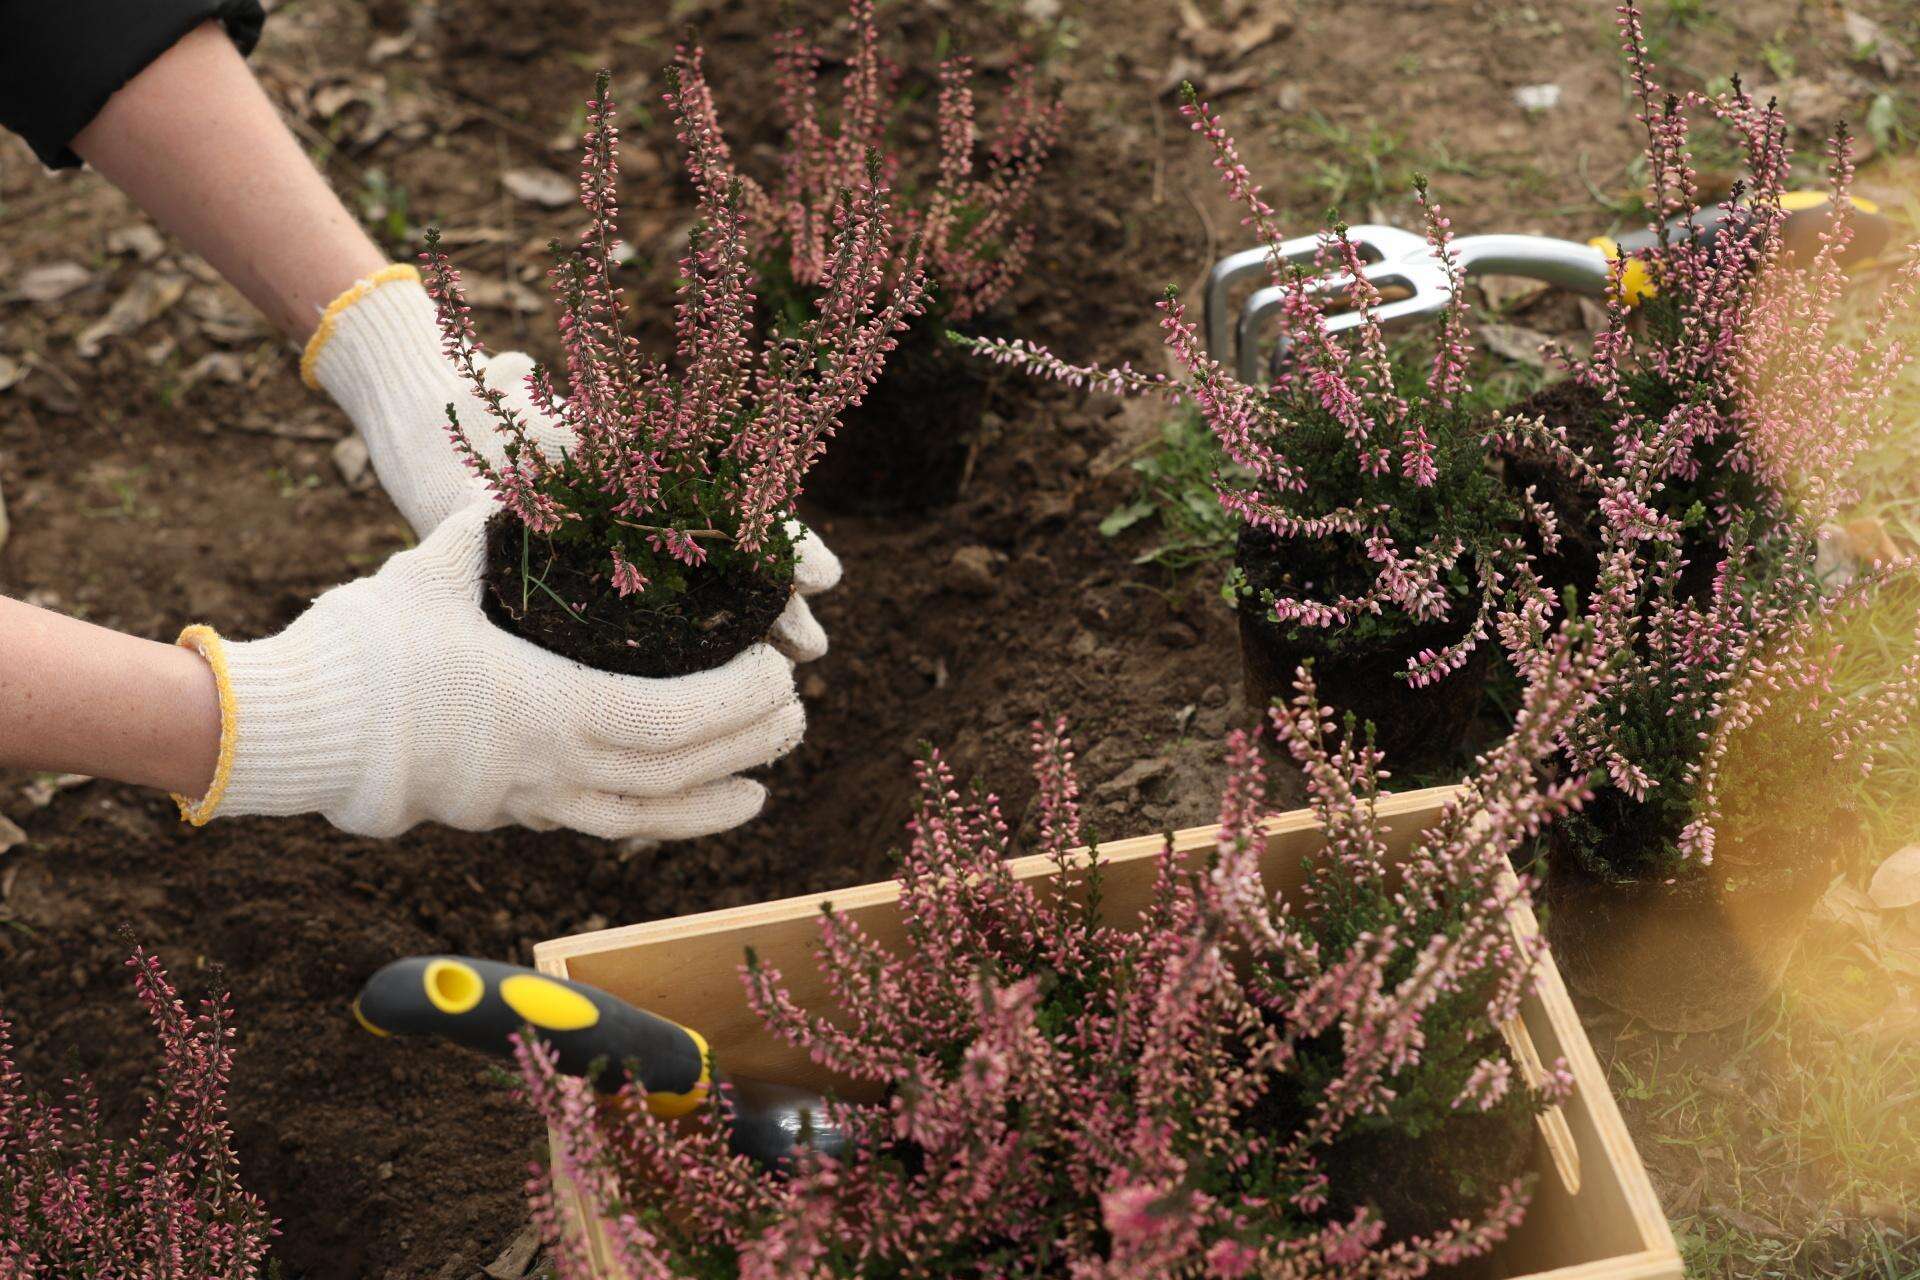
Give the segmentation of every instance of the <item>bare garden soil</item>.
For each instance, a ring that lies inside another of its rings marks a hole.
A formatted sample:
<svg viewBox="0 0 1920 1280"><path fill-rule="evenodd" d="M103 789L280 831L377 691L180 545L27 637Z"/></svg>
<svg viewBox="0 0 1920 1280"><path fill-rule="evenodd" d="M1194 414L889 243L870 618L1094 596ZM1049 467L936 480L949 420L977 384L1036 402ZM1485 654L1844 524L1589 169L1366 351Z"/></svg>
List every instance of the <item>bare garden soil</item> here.
<svg viewBox="0 0 1920 1280"><path fill-rule="evenodd" d="M1157 438L1159 411L1001 377L991 385L983 436L959 499L926 519L815 515L848 573L816 606L834 648L799 674L811 721L805 744L766 774L772 798L762 819L735 833L630 855L581 836L421 828L390 842L347 837L320 820L224 820L187 830L166 798L115 785L0 776L0 808L29 838L0 857L0 996L29 1074L50 1084L69 1066L91 1072L122 1117L134 1115L151 1045L121 971L123 923L161 955L185 989L230 984L240 1027L231 1105L246 1179L283 1221L277 1256L288 1278L474 1277L526 1223L520 1185L540 1137L482 1060L446 1046L376 1040L353 1026L347 1003L362 980L394 957L441 950L524 962L540 938L882 878L910 807L912 758L927 741L1000 789L1017 824L1027 805L1025 726L1043 713L1071 717L1097 832L1111 838L1213 820L1222 732L1244 718L1234 620L1211 569L1173 579L1096 526L1132 489L1126 462ZM1214 97L1301 230L1336 200L1351 220L1411 221L1404 177L1426 168L1462 231L1537 230L1583 238L1609 225L1597 198L1631 194L1636 143L1620 107L1607 6L1571 0L1492 5L1376 0L1235 3L1242 18L1282 17L1263 44L1236 46L1218 3L928 0L884 9L923 60L948 27L991 75L1024 40L1052 50L1074 118L1042 194L1036 260L998 322L1077 357L1160 365L1152 302L1169 280L1191 290L1211 259L1243 242L1168 91L1189 76ZM371 570L409 539L388 502L337 448L346 420L300 387L291 356L205 268L90 175L44 176L10 140L0 146L0 371L27 362L0 383L0 478L13 528L0 557L0 590L157 639L204 620L236 639L273 633L324 588ZM571 168L575 108L604 64L627 108L651 112L626 130L629 279L649 339L661 346L689 202L676 184L654 76L683 23L697 23L738 153L771 172L770 0L624 5L602 0L412 6L393 0L311 0L274 16L255 65L344 196L398 255L435 221L474 288L483 339L550 355L550 326L536 293L547 239L572 236L578 211L516 199L502 173ZM1768 0L1671 32L1676 63L1712 75L1774 38L1797 52L1803 93L1840 93L1866 74L1821 8ZM69 261L80 284L49 302L20 294L24 273ZM1512 90L1544 81L1561 85L1560 106L1529 115ZM1899 0L1854 6L1891 23Z"/></svg>

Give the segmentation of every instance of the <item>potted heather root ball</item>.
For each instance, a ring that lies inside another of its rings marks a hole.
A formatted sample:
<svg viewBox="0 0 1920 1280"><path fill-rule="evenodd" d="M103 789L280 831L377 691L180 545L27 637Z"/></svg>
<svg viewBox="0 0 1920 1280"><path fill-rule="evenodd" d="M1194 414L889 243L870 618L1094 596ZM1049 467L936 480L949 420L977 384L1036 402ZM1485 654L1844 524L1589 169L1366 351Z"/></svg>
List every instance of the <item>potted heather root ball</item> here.
<svg viewBox="0 0 1920 1280"><path fill-rule="evenodd" d="M1486 1257L1516 1230L1536 1196L1578 1213L1551 1160L1541 1169L1535 1129L1571 1099L1571 1066L1514 1028L1544 960L1506 854L1582 797L1579 785L1542 783L1536 768L1600 682L1605 650L1564 628L1538 653L1513 737L1487 753L1469 781L1409 807L1378 793L1380 754L1334 735L1310 682L1273 719L1306 777L1312 809L1278 819L1267 807L1261 751L1245 732L1231 738L1221 825L1190 842L1135 840L1124 855L1082 850L1073 754L1060 726L1035 727L1036 783L1024 850L994 797L961 789L937 753L920 767L922 797L896 884L848 890L844 903L768 904L671 924L673 957L617 951L650 925L548 945L537 953L546 972L564 947L576 979L603 983L625 971L645 990L683 989L732 946L752 1020L705 993L697 1005L714 1035L709 1079L767 1071L764 1038L839 1084L824 1104L834 1154L802 1144L770 1170L734 1151L728 1085L713 1086L686 1122L658 1119L635 1084L605 1096L557 1071L552 1048L536 1038L518 1048L526 1091L550 1128L554 1169L534 1181L535 1207L562 1276L898 1277L1000 1275L1080 1277L1419 1276ZM1678 1276L1677 1260L1656 1213L1635 1275ZM1573 1179L1632 1200L1596 1154ZM783 927L817 934L816 967L796 958ZM788 970L750 950L741 964L738 938L778 943ZM1276 859L1272 832L1297 836Z"/></svg>
<svg viewBox="0 0 1920 1280"><path fill-rule="evenodd" d="M1843 258L1851 241L1850 157L1844 132L1829 148L1831 227L1790 264L1780 186L1790 162L1779 114L1739 93L1687 102L1658 94L1641 55L1637 13L1623 9L1630 65L1649 127L1656 214L1727 228L1718 240L1675 234L1647 259L1663 308L1637 343L1620 300L1579 380L1607 398L1608 448L1593 448L1566 420L1517 416L1508 423L1522 449L1559 472L1562 487L1592 518L1582 579L1625 556L1641 562L1640 634L1600 702L1569 737L1569 766L1600 778L1592 805L1549 835L1549 934L1571 983L1664 1029L1709 1029L1741 1019L1772 993L1832 873L1859 850L1868 773L1876 756L1911 731L1920 620L1909 566L1885 566L1836 592L1818 573L1819 533L1854 501L1846 480L1856 458L1886 437L1892 406L1887 394L1907 358L1894 326L1920 289L1920 267L1909 260L1879 298L1877 318L1854 332L1842 323ZM1744 139L1754 183L1712 214L1702 214L1686 163L1686 106L1704 103Z"/></svg>
<svg viewBox="0 0 1920 1280"><path fill-rule="evenodd" d="M1180 371L1176 377L1071 365L1024 341L972 341L979 353L1078 385L1095 384L1119 393L1159 394L1195 405L1239 474L1216 478L1218 500L1242 522L1228 588L1238 611L1247 703L1261 709L1287 694L1297 667L1309 661L1326 703L1371 725L1377 743L1402 766L1430 767L1458 758L1479 713L1493 649L1492 619L1510 597L1538 593L1520 531L1540 508L1509 488L1488 456L1488 404L1467 382L1468 340L1448 221L1421 181L1415 188L1435 254L1450 269L1455 287L1424 361L1390 353L1379 320L1380 295L1362 275L1360 254L1337 223L1324 238L1320 277L1288 264L1279 254L1280 230L1222 123L1188 86L1183 112L1213 146L1216 167L1271 256L1274 283L1287 290L1283 355L1271 384L1250 386L1210 356L1172 288L1160 305L1163 335ZM1330 333L1323 313L1327 272L1352 282L1339 290L1361 320L1348 334Z"/></svg>
<svg viewBox="0 0 1920 1280"><path fill-rule="evenodd" d="M579 242L549 273L566 354L565 389L542 367L528 376L532 409L563 424L571 438L558 452L540 446L519 403L486 382L458 275L431 234L423 261L450 357L488 409L505 442L504 462L491 466L448 411L456 444L502 505L491 523L483 608L497 625L564 656L617 673L666 678L720 666L768 634L794 590L794 504L805 476L843 412L869 389L906 323L921 307L924 282L917 257L897 258L876 160L841 197L822 254L819 287L810 314L788 332L757 338L749 230L740 185L728 176L724 144L710 124L707 89L696 66L670 70L666 100L675 114L701 216L690 236L676 312L677 361L670 366L644 353L622 325L621 290L614 282L617 235L617 131L605 73L589 108L580 193L590 221Z"/></svg>
<svg viewBox="0 0 1920 1280"><path fill-rule="evenodd" d="M1818 597L1805 581L1750 574L1745 546L1735 546L1703 602L1677 600L1679 557L1671 553L1660 568L1641 643L1570 737L1569 760L1598 779L1592 803L1548 832L1547 928L1562 969L1574 986L1665 1031L1710 1030L1739 1021L1773 994L1816 904L1840 869L1864 852L1875 757L1911 736L1920 683L1920 590L1912 561L1875 571L1832 596Z"/></svg>
<svg viewBox="0 0 1920 1280"><path fill-rule="evenodd" d="M891 239L896 264L924 254L928 305L910 324L872 393L847 412L831 448L818 460L808 486L809 499L829 510L859 513L911 512L942 506L958 496L970 467L990 389L982 368L946 342L947 329L977 330L1025 269L1033 237L1028 204L1056 134L1061 110L1029 64L1012 68L990 128L977 127L972 64L966 56L948 56L938 64L936 145L924 164L900 165L900 71L883 56L872 0L852 0L847 23L851 45L835 111L822 111L822 50L805 27L792 27L777 38L781 172L771 185L737 174L766 321L775 332L794 332L813 312L827 286L840 192L861 182L869 154L882 155L882 176L895 190ZM680 49L681 68L698 73L698 47Z"/></svg>

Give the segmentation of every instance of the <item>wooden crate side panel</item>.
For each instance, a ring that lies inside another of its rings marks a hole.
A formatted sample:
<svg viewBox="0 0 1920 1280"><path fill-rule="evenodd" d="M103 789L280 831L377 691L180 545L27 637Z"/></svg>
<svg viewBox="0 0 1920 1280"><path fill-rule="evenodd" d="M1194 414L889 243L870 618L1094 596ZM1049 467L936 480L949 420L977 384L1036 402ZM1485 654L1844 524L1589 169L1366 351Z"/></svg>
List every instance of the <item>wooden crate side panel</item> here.
<svg viewBox="0 0 1920 1280"><path fill-rule="evenodd" d="M1525 1222L1501 1253L1502 1260L1533 1280L1581 1280L1631 1276L1681 1280L1683 1268L1671 1230L1610 1089L1607 1078L1584 1031L1558 968L1549 961L1543 967L1536 990L1525 1001L1522 1014L1538 1051L1546 1061L1564 1057L1574 1077L1575 1093L1562 1110L1582 1159L1580 1193L1570 1196L1557 1179L1541 1177ZM1566 1265L1570 1258L1590 1258L1630 1269L1591 1271ZM1532 910L1523 904L1515 909L1519 927L1532 934L1538 931Z"/></svg>
<svg viewBox="0 0 1920 1280"><path fill-rule="evenodd" d="M778 1079L825 1089L840 1084L817 1069L803 1053L770 1039L741 997L740 967L748 949L779 972L802 1007L828 1008L827 992L815 960L819 911L824 903L892 949L904 951L906 941L896 913L899 885L892 880L835 892L596 932L539 945L535 960L542 965L565 962L567 975L702 1031L728 1070L746 1077ZM1103 918L1118 923L1136 918L1149 904L1165 837L1155 835L1103 845ZM1309 812L1296 810L1271 822L1263 866L1271 890L1282 895L1299 886L1299 860L1318 846L1318 829ZM1455 789L1436 788L1381 798L1380 812L1398 853L1408 846ZM1212 827L1175 833L1175 853L1190 854L1212 847ZM1022 880L1051 877L1055 865L1043 856L1012 861L1008 867Z"/></svg>

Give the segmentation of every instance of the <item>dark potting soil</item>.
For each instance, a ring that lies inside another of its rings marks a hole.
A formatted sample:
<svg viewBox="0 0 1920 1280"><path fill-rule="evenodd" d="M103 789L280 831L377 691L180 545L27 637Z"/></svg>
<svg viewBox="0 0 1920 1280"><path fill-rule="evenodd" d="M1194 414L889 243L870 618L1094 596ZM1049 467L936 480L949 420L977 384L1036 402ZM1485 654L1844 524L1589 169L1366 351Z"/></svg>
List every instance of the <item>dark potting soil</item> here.
<svg viewBox="0 0 1920 1280"><path fill-rule="evenodd" d="M1387 1239L1395 1242L1433 1233L1458 1219L1479 1220L1504 1187L1527 1174L1534 1154L1536 1126L1531 1111L1516 1098L1487 1112L1452 1112L1417 1138L1397 1130L1346 1130L1317 1156L1329 1182L1325 1219L1346 1222L1363 1206L1372 1206L1383 1223ZM1264 1095L1248 1117L1249 1128L1283 1138L1299 1132L1321 1098L1285 1088ZM1476 1273L1470 1265L1436 1274L1457 1277ZM1325 1052L1334 1052L1338 1041L1329 1036Z"/></svg>
<svg viewBox="0 0 1920 1280"><path fill-rule="evenodd" d="M946 341L942 322L921 317L902 335L882 374L861 404L846 412L840 427L805 479L806 494L815 506L838 513L879 514L925 511L952 504L964 486L987 404L991 364Z"/></svg>
<svg viewBox="0 0 1920 1280"><path fill-rule="evenodd" d="M1516 492L1531 487L1558 519L1560 543L1552 555L1542 552L1537 533L1529 522L1524 537L1536 557L1536 571L1557 597L1571 585L1586 599L1597 580L1602 547L1596 533L1597 497L1535 448L1516 447L1507 451L1504 457L1508 478ZM1598 459L1609 455L1611 414L1598 393L1569 378L1544 387L1503 411L1503 416L1538 418L1566 429L1568 442L1577 450L1591 448Z"/></svg>
<svg viewBox="0 0 1920 1280"><path fill-rule="evenodd" d="M1537 495L1557 517L1560 542L1553 555L1543 553L1537 533L1529 523L1524 534L1543 582L1558 596L1571 585L1583 599L1590 597L1598 577L1603 549L1598 531L1597 495L1561 470L1536 448L1513 448L1503 455L1508 477L1516 490L1533 485ZM1503 411L1503 416L1537 417L1566 429L1568 442L1576 451L1588 448L1603 465L1613 454L1613 430L1619 412L1587 386L1568 379L1547 386ZM1725 552L1720 533L1709 524L1688 527L1681 542L1685 563L1676 582L1676 596L1682 600L1699 600L1709 592ZM1698 499L1705 504L1712 496L1704 490L1694 494L1680 481L1667 485L1666 510L1680 511Z"/></svg>
<svg viewBox="0 0 1920 1280"><path fill-rule="evenodd" d="M642 608L616 594L605 581L600 564L527 538L523 526L503 511L489 519L483 611L496 626L560 655L602 671L654 678L675 677L719 667L767 635L792 594L792 582L776 582L756 574L719 575L702 567L691 570L688 588L671 610Z"/></svg>
<svg viewBox="0 0 1920 1280"><path fill-rule="evenodd" d="M1362 564L1332 564L1303 540L1283 540L1264 530L1244 525L1237 541L1235 562L1249 588L1238 601L1238 620L1247 706L1259 709L1294 696L1294 677L1301 664L1310 660L1321 704L1354 715L1360 725L1372 724L1375 744L1387 753L1386 766L1397 773L1431 767L1456 758L1477 734L1494 644L1482 643L1457 672L1416 690L1400 674L1414 654L1455 642L1465 630L1457 618L1418 624L1366 616L1347 628L1315 629L1277 623L1263 600L1264 593L1293 594L1312 582L1321 590L1360 590L1370 575ZM1470 602L1459 602L1455 613L1470 610Z"/></svg>

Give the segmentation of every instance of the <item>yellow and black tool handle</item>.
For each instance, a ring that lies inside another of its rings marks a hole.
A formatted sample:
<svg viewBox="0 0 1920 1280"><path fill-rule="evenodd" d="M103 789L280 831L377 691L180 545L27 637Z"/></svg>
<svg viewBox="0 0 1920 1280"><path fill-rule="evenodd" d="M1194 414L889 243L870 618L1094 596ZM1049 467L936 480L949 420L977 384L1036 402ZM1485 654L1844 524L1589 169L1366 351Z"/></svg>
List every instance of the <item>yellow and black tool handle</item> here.
<svg viewBox="0 0 1920 1280"><path fill-rule="evenodd" d="M703 1103L713 1082L708 1045L697 1032L633 1006L598 989L502 962L445 955L412 957L387 964L367 981L352 1006L356 1019L369 1030L382 1035L435 1035L492 1055L511 1055L510 1035L528 1027L555 1051L561 1072L590 1079L596 1088L610 1093L635 1076L647 1092L648 1110L667 1119L687 1114Z"/></svg>
<svg viewBox="0 0 1920 1280"><path fill-rule="evenodd" d="M1831 228L1835 212L1833 201L1825 192L1799 191L1783 193L1780 204L1787 215L1782 230L1789 261L1806 262L1820 249L1820 235ZM1896 224L1871 200L1855 196L1851 201L1852 238L1836 260L1841 267L1851 269L1875 262L1895 246ZM1689 225L1685 219L1675 219L1666 225L1668 239L1684 239L1689 233L1699 235L1711 245L1726 230L1738 228L1751 214L1749 209L1714 206L1701 210ZM1642 255L1660 244L1661 234L1649 228L1615 237L1600 237L1591 242L1611 258Z"/></svg>

